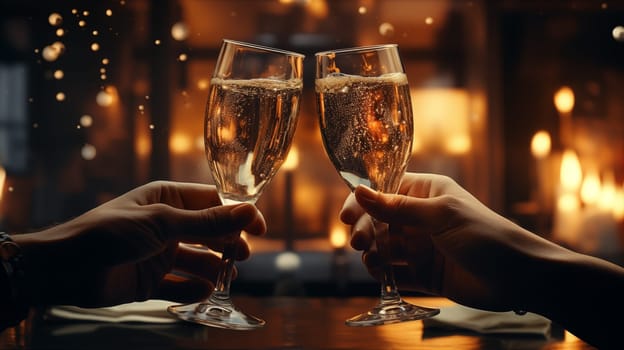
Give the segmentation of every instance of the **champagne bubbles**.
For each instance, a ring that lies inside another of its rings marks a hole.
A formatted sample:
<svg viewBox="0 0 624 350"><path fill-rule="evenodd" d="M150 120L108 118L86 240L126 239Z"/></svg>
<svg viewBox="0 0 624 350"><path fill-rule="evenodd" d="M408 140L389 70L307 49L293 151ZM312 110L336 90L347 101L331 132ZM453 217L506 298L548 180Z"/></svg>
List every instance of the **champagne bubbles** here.
<svg viewBox="0 0 624 350"><path fill-rule="evenodd" d="M96 147L90 144L86 144L82 147L81 151L81 155L83 159L87 160L91 160L95 158L97 152L96 151Z"/></svg>
<svg viewBox="0 0 624 350"><path fill-rule="evenodd" d="M63 20L62 16L58 13L53 13L49 15L48 20L49 24L53 26L59 26L62 24Z"/></svg>
<svg viewBox="0 0 624 350"><path fill-rule="evenodd" d="M171 34L174 39L178 41L182 41L188 38L189 32L188 26L184 23L182 22L178 22L173 25L171 29Z"/></svg>
<svg viewBox="0 0 624 350"><path fill-rule="evenodd" d="M612 31L612 35L615 40L619 42L624 42L624 26L616 26Z"/></svg>
<svg viewBox="0 0 624 350"><path fill-rule="evenodd" d="M392 36L394 33L394 27L391 23L385 22L379 25L379 34L383 36Z"/></svg>

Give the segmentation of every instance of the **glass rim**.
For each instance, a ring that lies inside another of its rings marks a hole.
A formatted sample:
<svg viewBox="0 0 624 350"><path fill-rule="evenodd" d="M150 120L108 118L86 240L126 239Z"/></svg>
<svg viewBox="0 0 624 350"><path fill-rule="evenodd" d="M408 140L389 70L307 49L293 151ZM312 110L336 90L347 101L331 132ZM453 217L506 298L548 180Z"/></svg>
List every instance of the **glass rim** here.
<svg viewBox="0 0 624 350"><path fill-rule="evenodd" d="M297 57L305 58L305 55L297 52L285 50L257 44L246 42L228 39L223 39L223 42L233 44L240 46L246 47L263 50L272 52L284 54Z"/></svg>
<svg viewBox="0 0 624 350"><path fill-rule="evenodd" d="M356 52L373 51L377 51L383 49L393 48L397 48L399 44L390 43L392 44L384 44L370 45L354 47L336 49L332 50L328 50L320 52L315 53L315 56L326 56L330 54L334 54L351 53Z"/></svg>

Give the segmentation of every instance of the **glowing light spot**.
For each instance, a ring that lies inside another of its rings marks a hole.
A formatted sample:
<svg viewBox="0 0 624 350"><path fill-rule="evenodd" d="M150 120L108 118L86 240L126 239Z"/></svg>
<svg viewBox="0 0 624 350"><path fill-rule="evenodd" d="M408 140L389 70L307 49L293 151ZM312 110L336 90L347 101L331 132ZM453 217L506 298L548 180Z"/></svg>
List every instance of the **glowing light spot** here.
<svg viewBox="0 0 624 350"><path fill-rule="evenodd" d="M543 158L549 154L551 150L551 138L548 132L542 130L535 133L531 141L531 151L534 157L539 158Z"/></svg>
<svg viewBox="0 0 624 350"><path fill-rule="evenodd" d="M37 129L39 126L39 124L37 123L33 123L32 126L33 129Z"/></svg>
<svg viewBox="0 0 624 350"><path fill-rule="evenodd" d="M81 19L78 23L79 26L81 27L85 27L86 25L86 21L82 20Z"/></svg>
<svg viewBox="0 0 624 350"><path fill-rule="evenodd" d="M169 147L174 154L185 154L190 151L192 147L192 143L190 138L186 135L181 133L176 133L171 136L169 143Z"/></svg>
<svg viewBox="0 0 624 350"><path fill-rule="evenodd" d="M358 13L363 15L364 14L368 13L367 12L367 8L364 6L360 6L358 9Z"/></svg>
<svg viewBox="0 0 624 350"><path fill-rule="evenodd" d="M60 102L64 101L66 99L66 95L62 92L58 92L55 96L56 100Z"/></svg>
<svg viewBox="0 0 624 350"><path fill-rule="evenodd" d="M100 48L99 44L97 43L92 43L90 47L93 52L94 50L94 52L99 50Z"/></svg>
<svg viewBox="0 0 624 350"><path fill-rule="evenodd" d="M561 113L566 114L571 112L574 106L575 100L574 92L571 88L567 86L563 86L555 93L554 98L554 104L557 110Z"/></svg>
<svg viewBox="0 0 624 350"><path fill-rule="evenodd" d="M612 31L613 38L617 41L622 42L624 42L624 26L616 26Z"/></svg>
<svg viewBox="0 0 624 350"><path fill-rule="evenodd" d="M298 254L294 252L287 251L278 254L275 259L274 263L276 268L280 271L294 271L298 269L301 265L301 259Z"/></svg>
<svg viewBox="0 0 624 350"><path fill-rule="evenodd" d="M183 53L178 56L178 60L182 62L186 61L188 58L187 54Z"/></svg>
<svg viewBox="0 0 624 350"><path fill-rule="evenodd" d="M99 106L106 107L111 106L114 102L114 92L110 89L106 89L101 91L96 95L96 102Z"/></svg>
<svg viewBox="0 0 624 350"><path fill-rule="evenodd" d="M89 16L89 12L87 11L83 11L83 16Z"/></svg>
<svg viewBox="0 0 624 350"><path fill-rule="evenodd" d="M113 15L113 13L111 9L106 9L105 13L107 17L108 15L109 17Z"/></svg>
<svg viewBox="0 0 624 350"><path fill-rule="evenodd" d="M394 34L394 26L386 21L379 26L379 34L383 36L390 36Z"/></svg>
<svg viewBox="0 0 624 350"><path fill-rule="evenodd" d="M14 192L15 188L12 186L10 186L7 188L8 192Z"/></svg>
<svg viewBox="0 0 624 350"><path fill-rule="evenodd" d="M73 14L77 14L78 12L78 10L76 9L72 9L71 12Z"/></svg>
<svg viewBox="0 0 624 350"><path fill-rule="evenodd" d="M65 33L64 29L60 28L58 28L55 33L58 37L63 37Z"/></svg>
<svg viewBox="0 0 624 350"><path fill-rule="evenodd" d="M102 60L102 64L104 65L108 65L109 63L109 59L107 58L103 58Z"/></svg>
<svg viewBox="0 0 624 350"><path fill-rule="evenodd" d="M161 44L161 40L157 39L154 41L155 46L156 45L160 45Z"/></svg>
<svg viewBox="0 0 624 350"><path fill-rule="evenodd" d="M77 124L79 125L76 125L76 129L81 129L81 125Z"/></svg>
<svg viewBox="0 0 624 350"><path fill-rule="evenodd" d="M56 48L53 46L46 46L42 51L42 56L46 61L51 62L57 60L61 52Z"/></svg>
<svg viewBox="0 0 624 350"><path fill-rule="evenodd" d="M63 20L62 16L58 13L53 13L49 15L48 20L49 24L53 26L58 26L62 24Z"/></svg>
<svg viewBox="0 0 624 350"><path fill-rule="evenodd" d="M63 79L64 75L64 72L61 70L56 70L53 74L54 78L58 80L59 80Z"/></svg>
<svg viewBox="0 0 624 350"><path fill-rule="evenodd" d="M197 86L199 90L205 90L207 89L209 85L209 81L206 79L201 79L197 81Z"/></svg>
<svg viewBox="0 0 624 350"><path fill-rule="evenodd" d="M93 125L93 118L89 115L82 115L80 119L80 125L87 128Z"/></svg>
<svg viewBox="0 0 624 350"><path fill-rule="evenodd" d="M138 110L142 112L142 111L146 110L145 109L144 105L139 105L138 108Z"/></svg>
<svg viewBox="0 0 624 350"><path fill-rule="evenodd" d="M425 20L425 24L429 25L433 24L434 20L432 17L426 17Z"/></svg>
<svg viewBox="0 0 624 350"><path fill-rule="evenodd" d="M98 36L99 34L100 33L96 30L93 30L92 33L93 36Z"/></svg>
<svg viewBox="0 0 624 350"><path fill-rule="evenodd" d="M105 74L101 74L100 77L101 80L106 80L107 79L107 75Z"/></svg>
<svg viewBox="0 0 624 350"><path fill-rule="evenodd" d="M606 3L602 3L601 5L601 9L606 10L608 8L608 4Z"/></svg>
<svg viewBox="0 0 624 350"><path fill-rule="evenodd" d="M150 124L149 127L150 130L154 130L155 128L154 124Z"/></svg>
<svg viewBox="0 0 624 350"><path fill-rule="evenodd" d="M91 160L95 158L96 156L96 149L93 145L89 144L85 144L82 148L81 151L81 155L83 159L87 160Z"/></svg>
<svg viewBox="0 0 624 350"><path fill-rule="evenodd" d="M330 244L335 248L342 248L346 245L348 238L347 239L348 234L345 228L341 226L336 225L336 226L332 228L330 235Z"/></svg>
<svg viewBox="0 0 624 350"><path fill-rule="evenodd" d="M189 32L188 26L184 23L182 22L178 22L173 25L171 29L171 34L174 39L178 41L182 41L188 38Z"/></svg>
<svg viewBox="0 0 624 350"><path fill-rule="evenodd" d="M65 46L62 42L58 41L55 41L51 46L61 54L65 52Z"/></svg>
<svg viewBox="0 0 624 350"><path fill-rule="evenodd" d="M579 189L581 185L583 176L581 166L576 152L570 149L566 149L563 154L562 157L560 169L560 182L562 186L565 190L571 191L575 191Z"/></svg>

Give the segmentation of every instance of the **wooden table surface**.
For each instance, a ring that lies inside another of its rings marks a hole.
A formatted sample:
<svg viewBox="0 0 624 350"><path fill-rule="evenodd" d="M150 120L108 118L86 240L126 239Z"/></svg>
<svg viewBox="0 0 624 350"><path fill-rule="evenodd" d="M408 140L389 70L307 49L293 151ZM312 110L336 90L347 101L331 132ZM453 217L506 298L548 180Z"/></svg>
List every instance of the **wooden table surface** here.
<svg viewBox="0 0 624 350"><path fill-rule="evenodd" d="M297 298L283 297L255 298L236 296L235 303L241 308L259 316L268 322L264 328L251 331L239 331L219 329L183 322L167 324L111 323L69 320L45 320L35 314L18 327L7 329L0 336L0 349L165 349L398 349L567 349L581 350L594 348L568 333L555 327L549 336L529 335L485 335L474 332L457 330L429 329L420 321L415 321L383 326L356 328L345 326L344 320L368 308L377 301L373 298L362 297L352 298ZM419 297L406 300L425 306L441 307L452 305L451 301L441 298Z"/></svg>

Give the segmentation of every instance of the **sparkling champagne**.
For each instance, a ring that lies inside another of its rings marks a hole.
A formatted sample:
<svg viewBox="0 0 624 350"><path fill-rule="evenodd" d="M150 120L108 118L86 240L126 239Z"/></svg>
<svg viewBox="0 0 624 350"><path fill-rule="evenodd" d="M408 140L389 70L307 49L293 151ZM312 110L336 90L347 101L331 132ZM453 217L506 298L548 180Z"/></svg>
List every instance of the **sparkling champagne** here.
<svg viewBox="0 0 624 350"><path fill-rule="evenodd" d="M299 103L302 87L302 81L298 79L284 81L268 79L228 80L213 78L210 83L204 130L206 155L216 183L224 201L254 202L260 194L263 188L277 171L287 155L296 128Z"/></svg>
<svg viewBox="0 0 624 350"><path fill-rule="evenodd" d="M397 191L401 178L406 169L411 150L413 130L413 119L407 78L404 73L391 73L375 77L368 77L334 74L316 80L316 93L323 141L329 157L345 182L353 189L361 183L382 192L393 193Z"/></svg>

